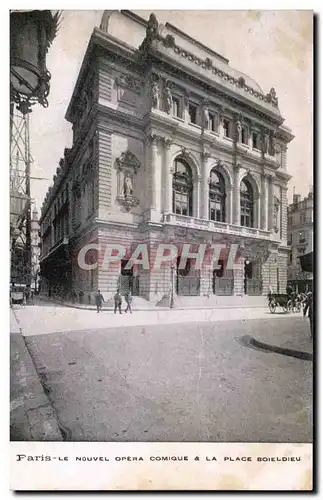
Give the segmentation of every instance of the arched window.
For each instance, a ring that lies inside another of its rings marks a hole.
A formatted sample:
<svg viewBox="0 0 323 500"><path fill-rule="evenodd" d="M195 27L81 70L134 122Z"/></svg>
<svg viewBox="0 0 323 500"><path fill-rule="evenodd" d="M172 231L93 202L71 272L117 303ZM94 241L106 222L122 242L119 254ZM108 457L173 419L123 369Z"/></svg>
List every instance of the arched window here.
<svg viewBox="0 0 323 500"><path fill-rule="evenodd" d="M210 177L209 198L209 219L215 221L225 222L225 195L226 197L225 188L225 184L223 176L218 172L212 169Z"/></svg>
<svg viewBox="0 0 323 500"><path fill-rule="evenodd" d="M242 179L240 187L240 217L241 223L240 221L241 226L253 227L253 221L254 217L253 210L253 190L251 185L249 181L245 179Z"/></svg>
<svg viewBox="0 0 323 500"><path fill-rule="evenodd" d="M175 171L173 175L173 213L188 216L192 216L193 183L192 176L192 172L190 167L184 160L180 159L175 159Z"/></svg>

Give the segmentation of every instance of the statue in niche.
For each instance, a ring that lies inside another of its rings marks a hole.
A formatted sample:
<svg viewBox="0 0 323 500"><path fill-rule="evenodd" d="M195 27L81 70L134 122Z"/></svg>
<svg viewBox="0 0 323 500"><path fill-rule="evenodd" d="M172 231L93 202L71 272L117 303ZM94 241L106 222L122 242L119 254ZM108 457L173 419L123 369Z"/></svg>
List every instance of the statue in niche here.
<svg viewBox="0 0 323 500"><path fill-rule="evenodd" d="M279 200L275 195L274 199L274 203L273 218L273 228L276 233L277 233L279 229L278 216L279 212L279 208L280 202L279 204Z"/></svg>
<svg viewBox="0 0 323 500"><path fill-rule="evenodd" d="M203 127L208 130L209 128L210 119L209 114L208 107L205 105L203 109Z"/></svg>
<svg viewBox="0 0 323 500"><path fill-rule="evenodd" d="M268 153L269 145L269 139L267 134L264 134L263 141L263 150L264 154L267 154Z"/></svg>
<svg viewBox="0 0 323 500"><path fill-rule="evenodd" d="M238 119L236 123L236 127L237 139L240 144L242 141L242 125L240 119Z"/></svg>
<svg viewBox="0 0 323 500"><path fill-rule="evenodd" d="M170 114L171 114L172 108L172 95L169 87L166 87L165 90L166 108L167 113Z"/></svg>
<svg viewBox="0 0 323 500"><path fill-rule="evenodd" d="M152 105L154 109L159 109L159 105L160 97L159 88L157 82L154 82L152 85Z"/></svg>
<svg viewBox="0 0 323 500"><path fill-rule="evenodd" d="M132 179L130 175L126 175L124 179L124 196L127 197L132 197L133 195L133 186Z"/></svg>

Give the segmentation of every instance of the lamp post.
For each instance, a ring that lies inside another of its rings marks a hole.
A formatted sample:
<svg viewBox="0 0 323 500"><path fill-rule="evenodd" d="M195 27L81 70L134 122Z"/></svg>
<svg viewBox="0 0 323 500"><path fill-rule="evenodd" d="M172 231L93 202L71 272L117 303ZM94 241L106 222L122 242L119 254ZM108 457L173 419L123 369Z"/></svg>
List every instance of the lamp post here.
<svg viewBox="0 0 323 500"><path fill-rule="evenodd" d="M31 111L31 106L39 102L43 107L48 107L47 96L48 98L50 88L49 83L51 76L46 67L46 55L50 46L56 35L58 28L60 16L59 11L53 15L50 10L26 10L24 11L11 11L10 16L10 86L11 102L16 102L18 110L25 114Z"/></svg>
<svg viewBox="0 0 323 500"><path fill-rule="evenodd" d="M174 263L172 263L171 268L171 291L170 304L170 308L173 308L174 306L174 273L175 267Z"/></svg>
<svg viewBox="0 0 323 500"><path fill-rule="evenodd" d="M31 111L31 106L38 103L45 107L49 106L47 99L50 89L49 83L51 76L46 67L46 56L49 48L57 33L60 17L59 11L54 14L49 10L11 10L10 15L10 150L11 154L10 163L12 172L14 167L13 151L18 148L22 155L25 167L24 175L25 179L25 206L21 214L20 231L24 225L25 238L24 247L24 267L29 287L31 282L31 203L30 182L31 174L30 169L31 159L29 143L29 128L28 115ZM23 127L15 125L14 107L22 114Z"/></svg>

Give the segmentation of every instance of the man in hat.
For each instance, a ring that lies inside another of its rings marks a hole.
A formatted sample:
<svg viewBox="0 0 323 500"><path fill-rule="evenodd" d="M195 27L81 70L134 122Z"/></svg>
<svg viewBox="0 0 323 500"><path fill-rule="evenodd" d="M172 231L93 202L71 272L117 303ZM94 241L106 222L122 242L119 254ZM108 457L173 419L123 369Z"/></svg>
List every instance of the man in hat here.
<svg viewBox="0 0 323 500"><path fill-rule="evenodd" d="M99 313L102 309L102 304L104 301L104 299L99 289L95 297L95 300L97 309L97 313Z"/></svg>
<svg viewBox="0 0 323 500"><path fill-rule="evenodd" d="M114 303L115 305L114 310L114 314L116 314L118 308L120 314L122 314L121 308L122 302L122 297L118 288L117 291L115 295L114 296Z"/></svg>

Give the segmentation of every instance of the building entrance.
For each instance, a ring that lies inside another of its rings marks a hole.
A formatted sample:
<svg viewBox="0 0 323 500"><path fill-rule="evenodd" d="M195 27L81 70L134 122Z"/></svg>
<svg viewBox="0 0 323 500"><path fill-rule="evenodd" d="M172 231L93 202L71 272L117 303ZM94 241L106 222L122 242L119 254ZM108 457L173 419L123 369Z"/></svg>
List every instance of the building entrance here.
<svg viewBox="0 0 323 500"><path fill-rule="evenodd" d="M221 296L233 295L234 283L232 270L226 270L224 264L224 260L219 260L218 265L222 267L219 269L214 269L213 272L212 286L213 294Z"/></svg>
<svg viewBox="0 0 323 500"><path fill-rule="evenodd" d="M183 296L198 296L200 293L200 271L193 268L195 267L191 265L191 261L192 260L188 259L186 264L185 269L179 269L179 266L181 257L178 257L177 261L176 284L176 291L178 295Z"/></svg>
<svg viewBox="0 0 323 500"><path fill-rule="evenodd" d="M249 261L248 259L245 260L244 275L244 290L245 294L255 296L262 295L262 280L259 276L257 263Z"/></svg>
<svg viewBox="0 0 323 500"><path fill-rule="evenodd" d="M139 296L139 275L134 275L133 265L130 269L126 269L127 263L128 265L128 260L121 260L121 273L119 283L120 290L121 294L123 294L130 290L133 296Z"/></svg>

